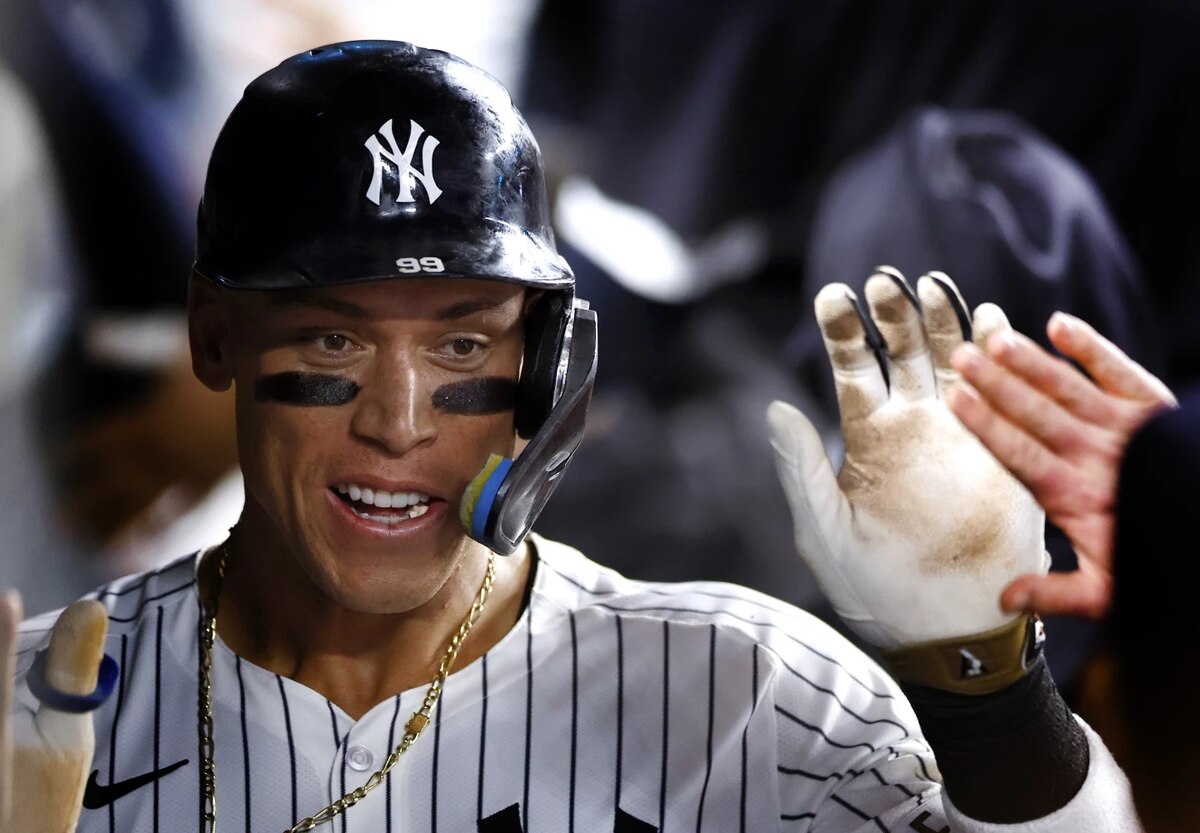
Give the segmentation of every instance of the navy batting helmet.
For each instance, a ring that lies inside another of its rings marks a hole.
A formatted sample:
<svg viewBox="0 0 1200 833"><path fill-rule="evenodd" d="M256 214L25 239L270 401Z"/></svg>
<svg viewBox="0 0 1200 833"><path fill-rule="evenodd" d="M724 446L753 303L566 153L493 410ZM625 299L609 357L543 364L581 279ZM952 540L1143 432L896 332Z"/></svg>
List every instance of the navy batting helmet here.
<svg viewBox="0 0 1200 833"><path fill-rule="evenodd" d="M539 149L529 128L499 81L453 55L398 42L362 41L325 46L291 57L250 84L220 133L212 155L198 218L196 274L231 289L293 289L412 277L481 278L506 281L544 291L528 315L526 350L517 397L516 428L531 443L517 460L490 467L463 516L471 534L498 552L512 552L528 531L580 441L595 372L595 314L574 297L574 274L555 248Z"/></svg>

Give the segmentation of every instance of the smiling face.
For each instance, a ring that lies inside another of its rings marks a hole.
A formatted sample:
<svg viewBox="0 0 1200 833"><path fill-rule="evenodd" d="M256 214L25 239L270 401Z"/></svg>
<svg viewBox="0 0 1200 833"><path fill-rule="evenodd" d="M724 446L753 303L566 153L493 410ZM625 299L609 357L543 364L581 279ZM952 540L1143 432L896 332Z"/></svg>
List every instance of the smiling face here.
<svg viewBox="0 0 1200 833"><path fill-rule="evenodd" d="M280 292L226 291L197 278L190 313L195 368L202 381L215 389L235 383L239 455L246 486L246 507L239 527L282 569L300 569L299 576L341 607L364 613L403 613L421 606L436 594L472 545L456 516L461 495L492 453L512 456L514 448L513 403L523 350L524 289L500 281L444 279L398 279L333 288Z"/></svg>

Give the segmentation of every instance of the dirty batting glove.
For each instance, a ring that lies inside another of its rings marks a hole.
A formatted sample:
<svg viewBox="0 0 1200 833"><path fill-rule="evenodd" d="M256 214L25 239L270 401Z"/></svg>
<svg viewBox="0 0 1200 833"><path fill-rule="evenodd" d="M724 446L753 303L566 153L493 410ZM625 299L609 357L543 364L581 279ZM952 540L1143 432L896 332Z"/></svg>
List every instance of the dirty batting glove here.
<svg viewBox="0 0 1200 833"><path fill-rule="evenodd" d="M969 694L988 694L1020 678L1035 655L1034 643L1041 635L1032 619L1003 612L999 602L1002 589L1017 576L1046 571L1050 562L1043 543L1044 514L1032 497L955 418L942 400L944 391L959 378L949 359L954 347L974 334L977 342L1010 325L999 307L987 303L976 309L973 328L958 290L946 276L936 273L920 278L916 294L898 271L883 266L865 284L869 314L862 310L853 291L843 284L827 284L815 299L816 316L832 365L846 453L841 471L836 476L815 428L801 412L780 401L769 406L768 417L780 478L792 511L797 546L838 614L863 639L881 649L894 675L902 681Z"/></svg>
<svg viewBox="0 0 1200 833"><path fill-rule="evenodd" d="M105 609L95 601L76 602L61 614L53 630L48 650L38 655L26 678L30 692L39 702L36 708L16 700L12 691L16 627L21 615L17 595L0 593L0 656L3 674L0 687L0 833L75 833L94 749L94 732L91 711L100 706L111 692L118 668L102 651L108 622Z"/></svg>

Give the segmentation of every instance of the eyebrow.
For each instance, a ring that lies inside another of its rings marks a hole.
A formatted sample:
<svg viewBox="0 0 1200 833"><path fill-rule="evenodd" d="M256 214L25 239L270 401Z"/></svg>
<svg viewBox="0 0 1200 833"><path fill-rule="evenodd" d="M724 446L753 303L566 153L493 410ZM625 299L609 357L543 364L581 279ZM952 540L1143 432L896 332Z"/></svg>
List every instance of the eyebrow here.
<svg viewBox="0 0 1200 833"><path fill-rule="evenodd" d="M462 318L477 313L495 309L503 305L507 299L498 300L481 298L460 302L433 313L435 320L450 320Z"/></svg>
<svg viewBox="0 0 1200 833"><path fill-rule="evenodd" d="M363 307L352 303L324 296L295 292L279 292L268 295L270 305L297 305L328 310L348 317L359 318L365 318L367 313Z"/></svg>

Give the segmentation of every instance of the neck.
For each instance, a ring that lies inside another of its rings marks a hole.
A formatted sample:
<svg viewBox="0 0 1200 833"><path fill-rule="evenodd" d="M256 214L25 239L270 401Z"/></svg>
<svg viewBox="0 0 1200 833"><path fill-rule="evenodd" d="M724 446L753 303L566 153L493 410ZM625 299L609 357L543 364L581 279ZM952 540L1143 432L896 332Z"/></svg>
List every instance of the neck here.
<svg viewBox="0 0 1200 833"><path fill-rule="evenodd" d="M448 581L426 602L413 610L391 614L370 614L348 609L322 594L293 562L280 564L248 545L236 527L230 539L225 579L220 584L218 632L227 645L241 657L272 672L291 678L320 693L356 720L374 706L399 692L429 684L451 641L478 596L486 572L488 550L474 543L464 551ZM514 626L519 618L530 568L529 544L510 557L496 557L494 587L453 667L459 669L483 655ZM215 586L216 559L211 557L202 568L203 585Z"/></svg>

